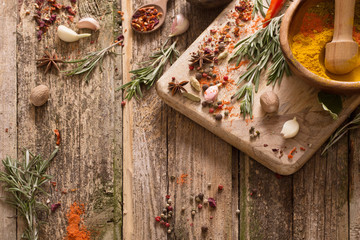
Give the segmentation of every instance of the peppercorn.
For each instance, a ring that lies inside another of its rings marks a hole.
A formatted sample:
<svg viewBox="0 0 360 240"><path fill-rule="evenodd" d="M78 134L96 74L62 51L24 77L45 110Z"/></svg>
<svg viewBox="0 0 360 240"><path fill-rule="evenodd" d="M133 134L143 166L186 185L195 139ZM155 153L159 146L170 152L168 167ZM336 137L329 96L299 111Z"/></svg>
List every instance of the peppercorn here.
<svg viewBox="0 0 360 240"><path fill-rule="evenodd" d="M213 73L212 78L216 78L217 76L218 75L214 74Z"/></svg>
<svg viewBox="0 0 360 240"><path fill-rule="evenodd" d="M172 81L175 81L177 79L174 77L172 77Z"/></svg>
<svg viewBox="0 0 360 240"><path fill-rule="evenodd" d="M219 185L218 188L219 191L223 190L224 187L221 185Z"/></svg>
<svg viewBox="0 0 360 240"><path fill-rule="evenodd" d="M171 204L172 202L172 200L170 198L167 202L169 203L167 204Z"/></svg>
<svg viewBox="0 0 360 240"><path fill-rule="evenodd" d="M122 101L121 104L122 108L123 107L126 105L126 101Z"/></svg>
<svg viewBox="0 0 360 240"><path fill-rule="evenodd" d="M169 234L173 231L171 229L168 229L167 233Z"/></svg>
<svg viewBox="0 0 360 240"><path fill-rule="evenodd" d="M211 188L211 183L209 181L208 185L208 188Z"/></svg>
<svg viewBox="0 0 360 240"><path fill-rule="evenodd" d="M208 204L208 200L206 199L204 199L203 203L206 204Z"/></svg>
<svg viewBox="0 0 360 240"><path fill-rule="evenodd" d="M218 105L222 105L222 101L218 101L217 103Z"/></svg>
<svg viewBox="0 0 360 240"><path fill-rule="evenodd" d="M174 213L171 211L169 211L168 214L171 215Z"/></svg>
<svg viewBox="0 0 360 240"><path fill-rule="evenodd" d="M202 73L202 77L205 78L208 76L206 73Z"/></svg>
<svg viewBox="0 0 360 240"><path fill-rule="evenodd" d="M240 210L238 208L236 211L237 216L238 215L240 214Z"/></svg>
<svg viewBox="0 0 360 240"><path fill-rule="evenodd" d="M206 68L204 72L208 74L209 72L210 74L211 70L210 68Z"/></svg>
<svg viewBox="0 0 360 240"><path fill-rule="evenodd" d="M214 84L212 83L210 83L209 86L214 86Z"/></svg>
<svg viewBox="0 0 360 240"><path fill-rule="evenodd" d="M203 107L207 107L208 105L209 104L205 101L203 101L202 104Z"/></svg>
<svg viewBox="0 0 360 240"><path fill-rule="evenodd" d="M212 78L209 74L207 77L208 81L209 80Z"/></svg>
<svg viewBox="0 0 360 240"><path fill-rule="evenodd" d="M166 213L167 211L168 210L164 208L163 211L163 213Z"/></svg>
<svg viewBox="0 0 360 240"><path fill-rule="evenodd" d="M210 87L206 84L205 84L202 86L202 89L204 92Z"/></svg>
<svg viewBox="0 0 360 240"><path fill-rule="evenodd" d="M202 74L200 73L196 73L195 77L197 80L201 80L202 76Z"/></svg>
<svg viewBox="0 0 360 240"><path fill-rule="evenodd" d="M209 113L214 113L214 108L210 108L209 111Z"/></svg>
<svg viewBox="0 0 360 240"><path fill-rule="evenodd" d="M168 211L172 211L173 209L173 207L172 206L168 206L167 209Z"/></svg>
<svg viewBox="0 0 360 240"><path fill-rule="evenodd" d="M203 201L204 195L203 193L199 193L198 196L201 201Z"/></svg>
<svg viewBox="0 0 360 240"><path fill-rule="evenodd" d="M201 201L198 195L197 197L196 195L195 200L196 202L200 202Z"/></svg>
<svg viewBox="0 0 360 240"><path fill-rule="evenodd" d="M183 207L182 206L181 211L185 211L185 209L187 208Z"/></svg>
<svg viewBox="0 0 360 240"><path fill-rule="evenodd" d="M207 232L208 231L208 227L204 226L202 226L201 229L202 232Z"/></svg>
<svg viewBox="0 0 360 240"><path fill-rule="evenodd" d="M193 70L194 68L195 67L190 65L189 68L189 70Z"/></svg>
<svg viewBox="0 0 360 240"><path fill-rule="evenodd" d="M229 79L228 76L224 76L223 78L225 81L229 81L227 80Z"/></svg>
<svg viewBox="0 0 360 240"><path fill-rule="evenodd" d="M216 110L218 108L218 104L216 103L214 103L213 106Z"/></svg>
<svg viewBox="0 0 360 240"><path fill-rule="evenodd" d="M164 225L168 228L171 226L169 225L171 224L167 223Z"/></svg>
<svg viewBox="0 0 360 240"><path fill-rule="evenodd" d="M160 216L161 218L165 218L163 217L166 215L162 214Z"/></svg>
<svg viewBox="0 0 360 240"><path fill-rule="evenodd" d="M192 210L191 213L193 216L197 213L196 212L195 210Z"/></svg>
<svg viewBox="0 0 360 240"><path fill-rule="evenodd" d="M215 83L218 84L221 82L217 80Z"/></svg>
<svg viewBox="0 0 360 240"><path fill-rule="evenodd" d="M218 121L222 120L222 114L216 114L215 119Z"/></svg>
<svg viewBox="0 0 360 240"><path fill-rule="evenodd" d="M202 204L198 204L198 209L202 209L203 205L202 207Z"/></svg>
<svg viewBox="0 0 360 240"><path fill-rule="evenodd" d="M225 116L227 117L229 115L229 111L227 109L224 113Z"/></svg>

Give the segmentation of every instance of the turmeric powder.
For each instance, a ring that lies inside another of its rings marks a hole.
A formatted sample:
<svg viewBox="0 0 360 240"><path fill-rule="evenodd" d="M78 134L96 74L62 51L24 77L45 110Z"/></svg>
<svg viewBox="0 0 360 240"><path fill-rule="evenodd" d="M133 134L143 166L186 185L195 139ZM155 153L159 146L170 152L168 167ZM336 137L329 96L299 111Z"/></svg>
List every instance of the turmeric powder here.
<svg viewBox="0 0 360 240"><path fill-rule="evenodd" d="M303 21L297 34L293 36L293 42L291 46L292 51L296 59L307 69L317 75L324 78L345 81L360 81L360 67L356 68L352 73L344 75L335 75L330 73L326 70L324 65L325 45L332 40L333 34L334 8L334 4L328 2L322 1L308 8L303 18ZM360 45L360 35L359 31L360 27L360 1L357 1L355 13L355 18L353 36L355 41Z"/></svg>

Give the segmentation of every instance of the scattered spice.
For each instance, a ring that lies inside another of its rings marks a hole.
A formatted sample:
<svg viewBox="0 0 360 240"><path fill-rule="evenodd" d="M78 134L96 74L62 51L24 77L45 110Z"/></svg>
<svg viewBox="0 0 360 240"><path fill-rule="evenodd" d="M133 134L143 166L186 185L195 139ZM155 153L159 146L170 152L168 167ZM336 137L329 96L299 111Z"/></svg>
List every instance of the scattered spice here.
<svg viewBox="0 0 360 240"><path fill-rule="evenodd" d="M51 212L55 212L57 208L58 209L61 205L61 204L59 201L58 203L52 204L51 207Z"/></svg>
<svg viewBox="0 0 360 240"><path fill-rule="evenodd" d="M58 129L55 129L54 132L57 138L56 145L60 145L61 139L60 133Z"/></svg>
<svg viewBox="0 0 360 240"><path fill-rule="evenodd" d="M182 185L185 183L187 183L187 180L188 174L180 174L182 175L178 178L177 179L177 184Z"/></svg>
<svg viewBox="0 0 360 240"><path fill-rule="evenodd" d="M208 198L208 202L211 207L216 208L216 200L213 198Z"/></svg>
<svg viewBox="0 0 360 240"><path fill-rule="evenodd" d="M301 152L302 151L305 151L306 149L302 147L300 147Z"/></svg>
<svg viewBox="0 0 360 240"><path fill-rule="evenodd" d="M296 147L294 147L290 152L288 155L288 158L291 159L293 158L293 155L292 155L295 151L296 153Z"/></svg>
<svg viewBox="0 0 360 240"><path fill-rule="evenodd" d="M135 12L135 13L132 17L132 22L131 24L134 29L141 32L145 32L153 30L155 26L159 24L159 20L162 16L163 14L157 10L154 6L149 6L151 7L147 7L141 8Z"/></svg>
<svg viewBox="0 0 360 240"><path fill-rule="evenodd" d="M67 230L67 235L65 239L66 240L90 240L90 233L87 229L85 225L83 224L83 220L81 217L85 212L84 208L85 210L84 204L79 204L75 201L71 206L66 216L67 216L68 223Z"/></svg>

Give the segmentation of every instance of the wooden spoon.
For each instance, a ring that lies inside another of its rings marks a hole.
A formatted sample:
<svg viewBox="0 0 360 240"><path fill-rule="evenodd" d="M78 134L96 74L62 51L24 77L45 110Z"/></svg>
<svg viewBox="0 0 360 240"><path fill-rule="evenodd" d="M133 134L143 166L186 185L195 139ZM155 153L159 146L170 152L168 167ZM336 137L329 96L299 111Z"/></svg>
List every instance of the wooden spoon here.
<svg viewBox="0 0 360 240"><path fill-rule="evenodd" d="M332 42L326 44L325 55L325 66L328 71L335 74L345 74L350 72L357 67L358 45L353 39L352 35L353 27L354 16L355 0L335 0L335 10L334 33Z"/></svg>
<svg viewBox="0 0 360 240"><path fill-rule="evenodd" d="M155 7L155 9L157 9L159 13L162 13L162 15L159 19L159 22L152 30L148 31L139 31L136 29L131 25L132 28L135 32L140 33L150 33L154 31L155 31L161 27L165 20L167 9L167 4L168 0L159 0L155 2L143 5L136 10L132 15L133 17L137 11L142 8L149 7Z"/></svg>

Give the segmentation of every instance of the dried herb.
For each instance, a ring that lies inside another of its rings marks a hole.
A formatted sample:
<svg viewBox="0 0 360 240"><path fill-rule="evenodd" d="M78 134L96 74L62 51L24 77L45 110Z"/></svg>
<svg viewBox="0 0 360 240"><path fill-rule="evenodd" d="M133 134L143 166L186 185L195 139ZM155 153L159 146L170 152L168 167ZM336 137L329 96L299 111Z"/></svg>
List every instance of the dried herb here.
<svg viewBox="0 0 360 240"><path fill-rule="evenodd" d="M334 120L338 119L338 115L341 111L343 106L342 105L342 101L341 96L334 94L328 93L321 91L318 94L318 100L319 102L322 106L325 111L328 111L331 116Z"/></svg>
<svg viewBox="0 0 360 240"><path fill-rule="evenodd" d="M44 185L50 181L51 177L45 173L51 162L57 153L59 148L56 148L48 159L44 160L40 155L33 155L28 149L24 153L24 159L21 161L7 157L2 161L5 171L0 173L0 182L5 182L5 190L9 192L12 196L12 198L8 200L8 203L15 207L24 218L25 218L27 227L23 235L23 239L34 240L39 239L38 233L39 221L38 223L37 211L41 208L49 208L41 202L37 200L38 193L46 193L42 187Z"/></svg>
<svg viewBox="0 0 360 240"><path fill-rule="evenodd" d="M176 48L176 41L172 43L169 47L165 47L169 40L167 40L160 50L155 52L150 56L150 60L142 63L145 64L149 64L144 67L130 71L133 75L132 80L116 89L117 91L123 89L124 89L126 93L125 99L131 100L134 96L137 98L142 97L141 85L145 85L149 89L153 85L155 81L159 79L162 74L164 69L168 62L173 63L174 58L178 58L180 54Z"/></svg>
<svg viewBox="0 0 360 240"><path fill-rule="evenodd" d="M207 49L203 49L205 50L199 50L196 52L191 53L190 66L199 66L201 69L205 63L213 63L214 61L214 56L211 50Z"/></svg>
<svg viewBox="0 0 360 240"><path fill-rule="evenodd" d="M57 71L60 71L58 64L59 63L63 63L64 61L58 58L57 54L56 54L54 49L51 55L50 52L46 50L44 52L44 56L41 58L36 60L38 63L37 67L42 67L46 66L45 73L45 74L51 69L52 69L54 66Z"/></svg>
<svg viewBox="0 0 360 240"><path fill-rule="evenodd" d="M232 98L243 99L240 106L241 112L244 116L250 115L252 118L253 92L252 85L255 85L255 92L257 92L259 86L261 73L266 69L269 62L273 65L269 68L267 78L268 78L267 85L271 84L275 85L276 83L280 84L284 74L289 75L291 74L289 67L286 62L281 50L280 45L279 35L281 20L283 15L271 19L269 25L256 31L253 35L247 37L236 44L234 48L238 48L235 53L230 59L230 61L237 59L236 65L239 66L240 62L245 58L250 61L247 68L246 72L240 76L239 80L236 84L240 85L244 81L249 82L240 88L239 88Z"/></svg>
<svg viewBox="0 0 360 240"><path fill-rule="evenodd" d="M321 154L322 155L324 155L331 146L332 146L342 138L349 130L356 129L360 127L360 113L358 113L351 121L346 124L341 128L337 129L334 134L333 133L329 140Z"/></svg>
<svg viewBox="0 0 360 240"><path fill-rule="evenodd" d="M168 88L171 92L173 97L176 93L188 92L187 91L183 86L185 86L190 81L183 81L179 83L175 81L173 82L169 82L168 84Z"/></svg>
<svg viewBox="0 0 360 240"><path fill-rule="evenodd" d="M76 60L68 61L64 62L67 63L79 63L74 69L68 70L64 72L69 76L78 75L86 73L84 79L87 83L88 81L88 77L90 73L94 70L98 63L102 64L102 63L104 56L112 52L113 47L118 46L122 46L123 40L122 34L118 37L118 41L111 45L101 50L93 52L88 53L84 58Z"/></svg>

